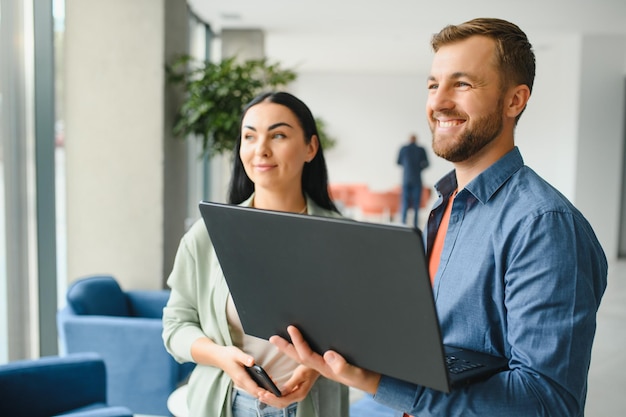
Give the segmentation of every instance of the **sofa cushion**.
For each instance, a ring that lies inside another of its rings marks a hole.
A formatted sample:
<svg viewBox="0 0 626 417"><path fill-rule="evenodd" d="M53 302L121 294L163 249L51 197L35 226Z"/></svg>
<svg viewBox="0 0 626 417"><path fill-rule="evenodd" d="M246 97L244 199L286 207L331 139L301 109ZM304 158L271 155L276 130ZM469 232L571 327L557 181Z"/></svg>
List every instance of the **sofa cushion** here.
<svg viewBox="0 0 626 417"><path fill-rule="evenodd" d="M94 315L117 316L129 316L130 314L128 303L126 296L115 279L110 276L89 276L91 277L82 278L72 283L67 291L67 303L77 315Z"/></svg>

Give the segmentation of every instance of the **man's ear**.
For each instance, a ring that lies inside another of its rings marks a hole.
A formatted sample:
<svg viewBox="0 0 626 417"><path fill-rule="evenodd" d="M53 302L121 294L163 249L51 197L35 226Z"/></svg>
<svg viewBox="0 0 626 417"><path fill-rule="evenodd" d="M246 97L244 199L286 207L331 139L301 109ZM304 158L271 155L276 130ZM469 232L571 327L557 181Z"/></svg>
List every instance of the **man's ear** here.
<svg viewBox="0 0 626 417"><path fill-rule="evenodd" d="M524 110L530 97L530 90L528 86L524 84L520 84L510 89L507 95L507 99L505 103L505 113L507 117L515 118Z"/></svg>

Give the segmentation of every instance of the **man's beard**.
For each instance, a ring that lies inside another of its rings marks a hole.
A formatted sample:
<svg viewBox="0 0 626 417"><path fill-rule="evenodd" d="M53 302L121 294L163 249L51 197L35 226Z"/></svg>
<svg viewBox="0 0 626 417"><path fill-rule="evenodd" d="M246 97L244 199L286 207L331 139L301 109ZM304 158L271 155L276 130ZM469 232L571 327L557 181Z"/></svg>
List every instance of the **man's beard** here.
<svg viewBox="0 0 626 417"><path fill-rule="evenodd" d="M503 128L502 114L503 104L500 99L494 112L474 121L472 126L460 135L452 138L436 140L437 138L435 133L436 123L431 125L431 129L433 136L432 148L435 154L453 163L465 161L479 153L483 148L494 140L501 132ZM444 112L439 113L443 115L451 115Z"/></svg>

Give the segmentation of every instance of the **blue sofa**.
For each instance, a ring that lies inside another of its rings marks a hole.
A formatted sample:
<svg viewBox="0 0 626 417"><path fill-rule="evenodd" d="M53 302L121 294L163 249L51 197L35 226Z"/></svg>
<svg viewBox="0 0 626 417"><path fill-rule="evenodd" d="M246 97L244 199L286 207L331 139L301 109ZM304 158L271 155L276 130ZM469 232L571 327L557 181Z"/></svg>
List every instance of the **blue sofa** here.
<svg viewBox="0 0 626 417"><path fill-rule="evenodd" d="M41 417L60 416L83 417L132 417L133 415L128 408L107 405L106 392L106 372L103 359L94 353L83 353L63 357L53 356L43 357L39 359L14 361L0 366L0 416L21 417Z"/></svg>
<svg viewBox="0 0 626 417"><path fill-rule="evenodd" d="M194 365L190 363L180 365L165 350L162 339L162 311L169 297L169 290L145 290L123 291L115 279L108 275L95 275L79 279L70 284L67 291L67 305L59 311L57 317L61 355L79 352L97 352L104 360L107 372L107 396L110 404L128 407L133 413L164 416L170 416L167 406L167 398L188 376Z"/></svg>

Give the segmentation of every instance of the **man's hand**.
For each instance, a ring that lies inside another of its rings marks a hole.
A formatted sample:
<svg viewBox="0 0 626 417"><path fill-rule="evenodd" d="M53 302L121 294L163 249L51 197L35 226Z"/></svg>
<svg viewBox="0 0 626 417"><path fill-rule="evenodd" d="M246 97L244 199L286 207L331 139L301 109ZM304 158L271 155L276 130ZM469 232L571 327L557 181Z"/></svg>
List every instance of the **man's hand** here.
<svg viewBox="0 0 626 417"><path fill-rule="evenodd" d="M331 350L325 352L323 357L312 350L307 343L298 329L293 326L289 326L287 330L291 338L293 344L279 336L272 336L269 340L273 344L282 352L297 362L315 370L325 377L372 394L376 394L381 375L377 373L354 366L346 362L345 358Z"/></svg>

